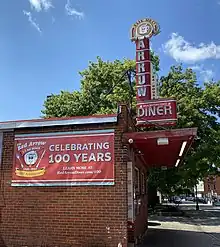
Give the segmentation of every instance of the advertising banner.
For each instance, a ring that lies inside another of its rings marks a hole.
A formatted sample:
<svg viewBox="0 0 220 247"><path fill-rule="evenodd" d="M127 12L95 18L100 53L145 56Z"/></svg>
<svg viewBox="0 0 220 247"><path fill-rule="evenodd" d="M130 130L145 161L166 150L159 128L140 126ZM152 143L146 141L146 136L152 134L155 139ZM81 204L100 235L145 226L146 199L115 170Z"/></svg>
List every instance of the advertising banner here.
<svg viewBox="0 0 220 247"><path fill-rule="evenodd" d="M14 158L12 181L12 186L56 186L97 185L114 185L114 130L101 130L97 131L90 131L68 132L32 134L15 135Z"/></svg>

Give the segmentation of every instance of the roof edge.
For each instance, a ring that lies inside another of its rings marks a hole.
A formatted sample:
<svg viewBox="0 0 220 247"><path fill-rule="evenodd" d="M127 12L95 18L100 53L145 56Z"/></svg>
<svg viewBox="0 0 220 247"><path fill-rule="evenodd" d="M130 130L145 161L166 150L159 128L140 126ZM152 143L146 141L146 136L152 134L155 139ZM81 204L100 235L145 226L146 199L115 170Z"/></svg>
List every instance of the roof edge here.
<svg viewBox="0 0 220 247"><path fill-rule="evenodd" d="M127 139L131 138L138 139L154 138L167 137L175 137L192 136L196 137L197 135L197 130L196 126L191 128L172 129L162 130L145 131L141 132L128 132L123 134L124 138Z"/></svg>
<svg viewBox="0 0 220 247"><path fill-rule="evenodd" d="M54 118L42 119L24 120L12 121L0 122L0 131L7 130L17 129L26 128L48 127L56 126L75 125L96 124L112 123L116 123L118 119L117 114L114 114L110 115L104 115L84 116L80 117L64 118Z"/></svg>

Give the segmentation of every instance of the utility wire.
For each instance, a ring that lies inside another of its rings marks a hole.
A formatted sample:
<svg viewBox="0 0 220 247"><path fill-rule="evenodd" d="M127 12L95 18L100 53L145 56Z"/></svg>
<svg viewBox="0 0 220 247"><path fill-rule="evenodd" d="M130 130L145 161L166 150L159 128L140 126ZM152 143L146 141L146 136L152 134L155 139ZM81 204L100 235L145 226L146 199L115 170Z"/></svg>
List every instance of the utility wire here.
<svg viewBox="0 0 220 247"><path fill-rule="evenodd" d="M131 92L130 97L130 109L129 113L131 118L132 118L132 122L133 121L132 110L132 100L134 92L133 89L132 84L132 80L131 78L133 73L133 77L134 76L136 75L136 71L132 70L128 71L127 70L127 74L129 82ZM169 130L168 128L158 125L160 124L155 123L153 124L148 121L146 121L146 122L151 124L155 126L156 127L158 127L165 130ZM136 128L141 131L143 131L138 127Z"/></svg>
<svg viewBox="0 0 220 247"><path fill-rule="evenodd" d="M131 70L126 70L119 79L109 90L106 94L105 97L112 93L112 92L114 89L121 81L125 76L127 76L130 88L130 105L129 114L133 122L132 107L133 97L134 93L132 83L132 75L133 77L137 74L136 73L135 71L130 69ZM156 127L160 128L164 130L169 130L169 129L156 123L151 124L153 123L146 121L148 123ZM103 100L100 100L93 109L90 113L89 115L93 114L91 113L94 112L95 112L100 105L102 102L103 104ZM136 128L140 131L142 131L141 128L136 126Z"/></svg>
<svg viewBox="0 0 220 247"><path fill-rule="evenodd" d="M113 84L113 85L106 94L105 97L112 93L112 92L116 86L117 86L120 81L121 83L121 81L127 74L129 70L126 70L119 79L120 80L115 81L117 82ZM91 113L94 112L95 112L100 105L102 102L103 104L103 100L100 100L93 109L90 113L89 115L93 114Z"/></svg>

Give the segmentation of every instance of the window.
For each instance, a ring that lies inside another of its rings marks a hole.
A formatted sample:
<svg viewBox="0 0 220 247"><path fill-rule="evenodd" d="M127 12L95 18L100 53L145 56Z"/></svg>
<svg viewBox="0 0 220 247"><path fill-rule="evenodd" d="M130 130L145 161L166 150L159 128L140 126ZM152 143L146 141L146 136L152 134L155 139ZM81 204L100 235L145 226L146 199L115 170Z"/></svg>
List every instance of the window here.
<svg viewBox="0 0 220 247"><path fill-rule="evenodd" d="M138 196L140 193L140 173L138 168L136 166L135 168L135 179L134 177L135 181L134 183L135 185L135 192Z"/></svg>

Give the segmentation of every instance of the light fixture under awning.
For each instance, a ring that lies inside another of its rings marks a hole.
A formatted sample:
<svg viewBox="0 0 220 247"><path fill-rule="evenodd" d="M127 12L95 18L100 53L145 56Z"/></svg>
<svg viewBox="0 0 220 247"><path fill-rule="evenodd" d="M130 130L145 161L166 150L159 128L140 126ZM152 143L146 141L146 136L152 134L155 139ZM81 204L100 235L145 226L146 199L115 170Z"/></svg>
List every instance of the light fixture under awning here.
<svg viewBox="0 0 220 247"><path fill-rule="evenodd" d="M179 156L181 157L183 155L185 148L187 144L187 141L183 141L180 151Z"/></svg>
<svg viewBox="0 0 220 247"><path fill-rule="evenodd" d="M158 138L157 141L157 145L168 145L169 143L169 139L167 138Z"/></svg>
<svg viewBox="0 0 220 247"><path fill-rule="evenodd" d="M175 166L175 167L179 167L178 166L180 162L180 159L177 159Z"/></svg>

